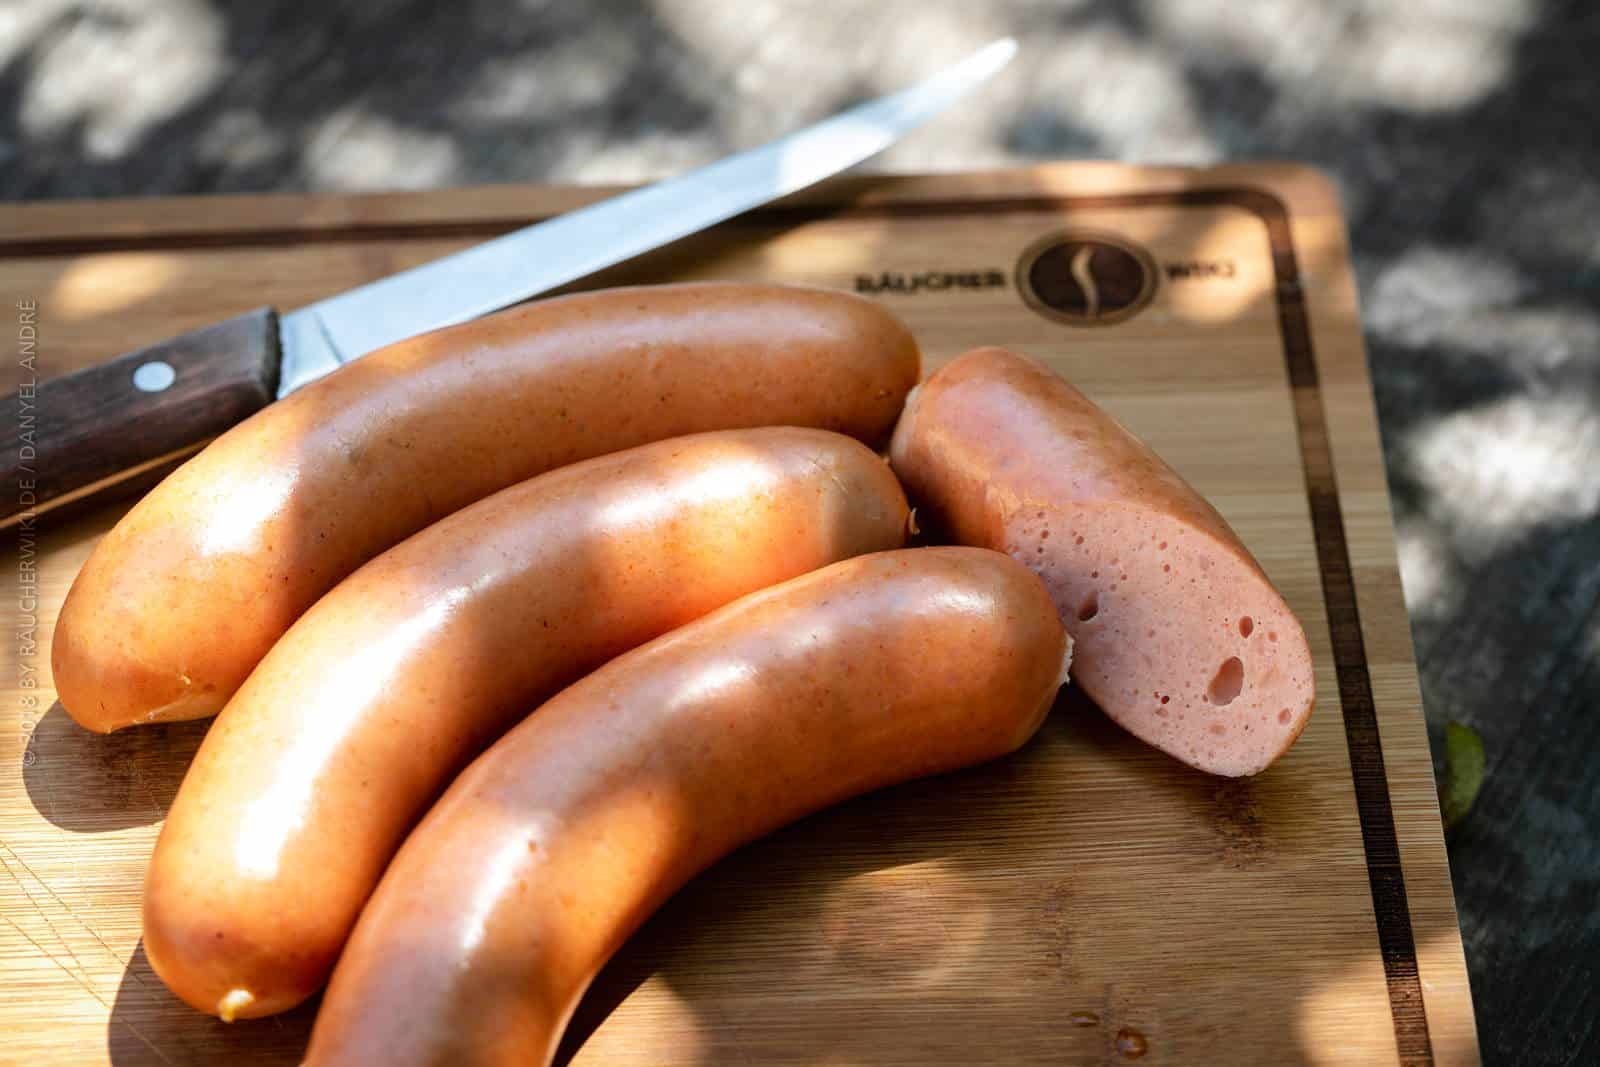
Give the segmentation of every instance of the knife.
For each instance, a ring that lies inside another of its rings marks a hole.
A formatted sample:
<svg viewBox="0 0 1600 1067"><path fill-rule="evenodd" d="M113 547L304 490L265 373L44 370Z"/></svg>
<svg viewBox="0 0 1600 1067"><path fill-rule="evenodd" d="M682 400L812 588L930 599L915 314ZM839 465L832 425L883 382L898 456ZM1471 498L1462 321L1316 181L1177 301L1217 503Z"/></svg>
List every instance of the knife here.
<svg viewBox="0 0 1600 1067"><path fill-rule="evenodd" d="M280 315L264 307L19 391L6 398L0 527L31 527L38 515L80 501L105 499L147 487L218 434L269 404L364 354L419 333L463 322L595 273L806 187L873 156L992 76L1009 62L1018 46L1006 37L909 89L870 101L762 147L732 156L678 177L636 189Z"/></svg>

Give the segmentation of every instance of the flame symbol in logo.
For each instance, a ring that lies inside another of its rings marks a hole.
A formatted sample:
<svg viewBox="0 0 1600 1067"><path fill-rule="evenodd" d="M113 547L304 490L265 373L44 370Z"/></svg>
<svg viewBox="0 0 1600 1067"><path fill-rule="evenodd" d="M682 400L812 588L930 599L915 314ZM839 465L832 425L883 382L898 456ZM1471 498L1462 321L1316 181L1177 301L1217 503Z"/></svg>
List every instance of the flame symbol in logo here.
<svg viewBox="0 0 1600 1067"><path fill-rule="evenodd" d="M1081 289L1085 298L1084 316L1092 320L1098 316L1100 302L1098 288L1092 275L1091 262L1096 250L1093 245L1084 245L1074 255L1070 264L1070 273Z"/></svg>
<svg viewBox="0 0 1600 1067"><path fill-rule="evenodd" d="M1137 313L1152 300L1159 278L1157 266L1149 251L1116 233L1080 229L1055 232L1037 239L1022 252L1016 265L1016 283L1020 297L1033 309L1048 318L1073 326L1093 327L1115 325Z"/></svg>

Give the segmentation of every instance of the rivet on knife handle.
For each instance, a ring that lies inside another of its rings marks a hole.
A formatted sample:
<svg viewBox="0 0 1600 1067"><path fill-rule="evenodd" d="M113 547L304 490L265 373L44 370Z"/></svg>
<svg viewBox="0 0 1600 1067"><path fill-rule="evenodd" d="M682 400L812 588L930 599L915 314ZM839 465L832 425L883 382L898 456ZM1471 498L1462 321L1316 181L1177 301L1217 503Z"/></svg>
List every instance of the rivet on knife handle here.
<svg viewBox="0 0 1600 1067"><path fill-rule="evenodd" d="M70 503L110 498L167 471L211 439L275 399L280 360L278 315L265 307L37 385L1 399L3 448L0 452L0 530Z"/></svg>

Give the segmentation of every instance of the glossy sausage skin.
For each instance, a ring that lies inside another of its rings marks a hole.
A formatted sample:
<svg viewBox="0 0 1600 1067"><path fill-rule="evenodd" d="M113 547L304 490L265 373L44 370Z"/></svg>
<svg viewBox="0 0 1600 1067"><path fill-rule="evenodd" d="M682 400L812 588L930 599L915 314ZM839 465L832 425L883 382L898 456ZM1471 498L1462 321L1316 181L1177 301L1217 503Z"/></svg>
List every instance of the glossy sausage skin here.
<svg viewBox="0 0 1600 1067"><path fill-rule="evenodd" d="M914 392L894 436L890 459L916 504L961 542L1007 551L1043 576L1076 643L1073 679L1107 714L1132 733L1197 768L1226 776L1255 775L1288 749L1307 723L1315 697L1312 661L1302 627L1245 546L1216 510L1144 444L1059 376L1021 356L997 347L971 351L941 369Z"/></svg>
<svg viewBox="0 0 1600 1067"><path fill-rule="evenodd" d="M464 772L404 845L363 915L329 985L305 1062L310 1067L380 1062L391 1067L521 1065L547 1063L575 1004L595 973L632 931L690 877L739 845L811 812L869 790L997 757L1018 748L1039 727L1065 674L1068 641L1040 581L1002 554L967 548L933 548L884 553L851 560L751 596L621 657L561 693L502 739Z"/></svg>
<svg viewBox="0 0 1600 1067"><path fill-rule="evenodd" d="M821 430L765 427L672 439L566 467L489 497L443 520L368 563L318 602L271 651L223 711L202 744L169 813L149 869L144 906L144 944L153 968L178 995L196 1008L226 1017L260 1016L289 1008L320 988L362 906L404 835L457 770L530 709L612 657L743 595L845 558L903 545L909 512L903 493L882 458L851 438Z"/></svg>
<svg viewBox="0 0 1600 1067"><path fill-rule="evenodd" d="M144 498L100 543L76 579L63 606L51 654L55 682L65 710L82 725L100 733L143 722L188 719L215 714L298 615L356 567L430 523L493 492L565 464L674 436L727 428L793 424L835 430L877 446L885 440L920 369L917 347L904 327L873 303L843 293L772 285L702 283L602 291L543 301L405 341L366 356L266 409L223 435Z"/></svg>

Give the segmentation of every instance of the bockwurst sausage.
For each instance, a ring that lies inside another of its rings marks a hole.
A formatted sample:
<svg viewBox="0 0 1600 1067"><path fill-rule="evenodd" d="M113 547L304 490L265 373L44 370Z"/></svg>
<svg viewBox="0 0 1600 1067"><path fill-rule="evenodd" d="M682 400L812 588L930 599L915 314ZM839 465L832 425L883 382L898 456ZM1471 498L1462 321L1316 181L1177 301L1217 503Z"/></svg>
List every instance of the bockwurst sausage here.
<svg viewBox="0 0 1600 1067"><path fill-rule="evenodd" d="M161 832L148 875L144 905L144 947L157 974L188 1004L223 1017L259 1016L287 1009L319 989L368 895L406 832L461 766L531 708L606 659L743 595L844 558L903 545L909 512L903 493L882 458L851 438L816 429L769 428L711 433L664 441L559 469L469 506L372 560L319 601L270 652L220 715L195 757Z"/></svg>
<svg viewBox="0 0 1600 1067"><path fill-rule="evenodd" d="M216 713L295 618L360 564L430 523L492 492L567 463L687 433L764 425L802 425L837 430L877 446L885 439L920 369L916 343L893 317L869 302L843 293L771 285L705 283L602 291L548 300L391 345L277 402L219 438L145 497L98 545L65 598L52 650L55 684L64 707L79 724L100 733L143 722L198 718Z"/></svg>
<svg viewBox="0 0 1600 1067"><path fill-rule="evenodd" d="M463 773L403 846L364 913L336 970L312 1035L306 1067L373 1063L393 1067L546 1064L579 997L601 965L645 918L691 876L737 846L817 809L872 789L994 758L1018 748L1040 725L1064 676L1069 643L1040 580L1002 554L972 548L932 548L883 553L850 560L749 596L617 659L558 695L499 741Z"/></svg>
<svg viewBox="0 0 1600 1067"><path fill-rule="evenodd" d="M1285 751L1304 728L1315 698L1312 662L1302 627L1244 545L1216 510L1150 449L1059 376L1015 353L989 347L969 352L935 373L914 392L893 438L891 462L915 501L959 541L1007 551L1042 575L1076 644L1074 679L1110 717L1140 738L1202 770L1231 777L1258 773Z"/></svg>

